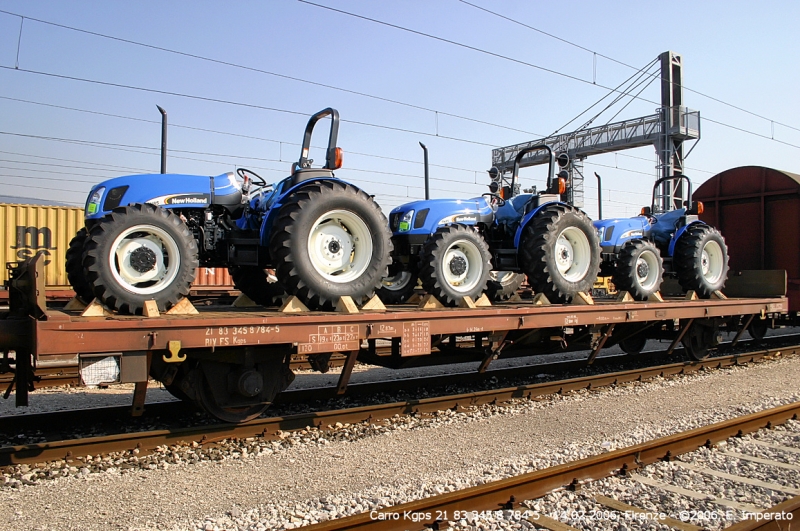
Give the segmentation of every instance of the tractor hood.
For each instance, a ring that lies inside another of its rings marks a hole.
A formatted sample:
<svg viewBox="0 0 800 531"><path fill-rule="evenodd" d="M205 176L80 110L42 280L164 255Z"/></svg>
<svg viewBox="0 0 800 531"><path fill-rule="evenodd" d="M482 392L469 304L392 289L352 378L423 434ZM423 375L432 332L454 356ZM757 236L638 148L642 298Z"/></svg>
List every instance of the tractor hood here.
<svg viewBox="0 0 800 531"><path fill-rule="evenodd" d="M644 216L639 216L631 218L613 218L593 221L593 225L597 231L601 244L604 250L608 247L614 247L632 239L647 237L651 228L648 218Z"/></svg>
<svg viewBox="0 0 800 531"><path fill-rule="evenodd" d="M232 172L214 177L179 174L147 174L118 177L100 183L92 188L85 206L85 219L94 219L102 217L117 207L137 203L149 203L168 208L205 208L216 202L232 203L241 201L241 186Z"/></svg>
<svg viewBox="0 0 800 531"><path fill-rule="evenodd" d="M395 235L408 234L431 234L440 227L456 223L467 225L474 225L478 223L491 223L493 216L493 210L486 198L482 197L461 200L455 199L436 199L415 201L399 206L392 210L389 217L391 229Z"/></svg>

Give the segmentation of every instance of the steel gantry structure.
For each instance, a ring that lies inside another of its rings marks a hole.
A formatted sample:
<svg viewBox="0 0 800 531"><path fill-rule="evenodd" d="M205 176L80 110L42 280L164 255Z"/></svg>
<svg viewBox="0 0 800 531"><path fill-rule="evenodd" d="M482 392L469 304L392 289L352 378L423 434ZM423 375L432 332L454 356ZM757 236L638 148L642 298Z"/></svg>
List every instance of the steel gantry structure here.
<svg viewBox="0 0 800 531"><path fill-rule="evenodd" d="M570 158L567 200L578 207L583 207L583 161L590 156L651 145L655 147L659 161L657 166L658 178L669 177L683 173L684 165L683 141L700 139L700 113L683 106L682 65L681 56L668 50L659 56L661 67L661 105L655 114L587 128L492 150L492 162L502 173L511 172L516 155L520 150L539 144L546 144L559 154L566 153ZM680 180L666 180L656 196L656 206L663 210L670 210L681 207L686 198ZM520 167L526 167L546 163L548 158L544 152L533 152L522 158Z"/></svg>

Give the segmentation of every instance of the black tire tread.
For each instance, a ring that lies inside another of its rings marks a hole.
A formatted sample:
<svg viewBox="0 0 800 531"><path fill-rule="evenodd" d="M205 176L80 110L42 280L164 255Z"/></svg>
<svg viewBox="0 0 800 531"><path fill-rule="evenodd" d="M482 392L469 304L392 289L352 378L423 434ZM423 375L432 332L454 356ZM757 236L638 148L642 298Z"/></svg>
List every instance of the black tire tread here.
<svg viewBox="0 0 800 531"><path fill-rule="evenodd" d="M76 236L71 239L67 252L65 254L65 269L68 280L73 289L80 300L87 304L93 300L94 294L91 283L87 280L87 276L83 266L83 257L85 245L88 238L88 230L84 227L77 232Z"/></svg>
<svg viewBox="0 0 800 531"><path fill-rule="evenodd" d="M453 224L438 229L425 243L421 252L419 277L426 292L433 295L444 305L454 307L459 304L464 295L470 295L475 301L485 290L491 268L491 256L488 246L482 236L474 230L463 225ZM441 253L445 252L449 246L448 240L455 234L454 238L467 238L477 245L484 257L483 281L479 281L470 294L459 294L449 290L444 280L439 277L437 263L441 263Z"/></svg>
<svg viewBox="0 0 800 531"><path fill-rule="evenodd" d="M262 306L269 307L280 306L286 293L284 287L278 282L268 282L267 275L263 268L255 266L231 266L228 269L235 288L240 291L254 302Z"/></svg>
<svg viewBox="0 0 800 531"><path fill-rule="evenodd" d="M297 296L309 309L332 310L340 296L325 292L323 287L303 278L296 264L298 257L294 256L291 246L292 236L298 230L298 221L301 217L303 210L318 202L329 202L338 195L357 198L366 208L372 209L375 216L383 222L379 227L376 223L368 224L372 233L383 240L384 250L373 249L373 258L367 270L357 279L349 284L349 296L358 304L374 295L382 279L388 275L388 267L391 262L392 245L388 222L377 203L362 190L345 182L336 180L323 180L310 182L286 198L274 222L270 238L270 255L280 282L289 294Z"/></svg>
<svg viewBox="0 0 800 531"><path fill-rule="evenodd" d="M88 236L83 255L83 264L87 279L93 288L94 296L110 308L122 313L133 314L141 314L146 299L154 299L157 303L160 311L166 311L188 295L198 267L198 247L191 232L178 215L166 209L150 204L145 203L118 207L93 226ZM104 262L100 248L107 239L113 239L115 230L125 228L126 218L142 217L141 222L146 222L147 218L156 219L174 229L178 239L177 244L185 246L186 252L181 255L182 270L170 286L156 294L145 296L137 295L104 283L103 273L110 270L111 265Z"/></svg>
<svg viewBox="0 0 800 531"><path fill-rule="evenodd" d="M530 284L535 293L543 293L552 303L569 303L578 292L590 292L600 268L600 248L598 238L590 220L582 211L563 204L546 205L523 230L518 251L520 259L520 266L527 276ZM550 271L547 262L547 247L556 235L554 230L564 216L574 213L579 223L583 225L591 246L594 246L594 255L586 276L583 280L568 287L553 279L557 273Z"/></svg>
<svg viewBox="0 0 800 531"><path fill-rule="evenodd" d="M729 269L729 255L724 239L717 229L705 224L695 224L689 226L676 244L674 254L673 263L678 276L679 283L685 291L694 290L699 298L710 298L714 292L723 288L726 282ZM723 273L720 281L714 285L709 284L702 275L700 260L704 243L711 238L717 239L724 255Z"/></svg>
<svg viewBox="0 0 800 531"><path fill-rule="evenodd" d="M519 290L525 279L524 274L515 274L513 280L504 284L498 281L494 280L490 277L487 283L486 294L489 299L493 302L498 302L508 300Z"/></svg>
<svg viewBox="0 0 800 531"><path fill-rule="evenodd" d="M628 291L635 300L640 301L646 301L650 295L659 290L663 277L663 262L658 248L651 242L647 240L636 239L628 242L624 245L617 257L616 264L612 278L612 282L619 291ZM645 291L636 280L636 266L639 256L646 250L653 252L657 258L660 268L659 274L660 278L652 291Z"/></svg>

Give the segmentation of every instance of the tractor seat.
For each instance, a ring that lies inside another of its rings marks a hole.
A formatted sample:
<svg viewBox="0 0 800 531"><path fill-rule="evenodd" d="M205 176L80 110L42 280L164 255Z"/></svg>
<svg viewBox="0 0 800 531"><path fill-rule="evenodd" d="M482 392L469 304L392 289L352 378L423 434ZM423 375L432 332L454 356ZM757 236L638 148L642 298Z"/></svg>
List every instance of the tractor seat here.
<svg viewBox="0 0 800 531"><path fill-rule="evenodd" d="M495 217L498 223L503 224L509 224L520 221L524 214L525 214L526 206L530 201L533 196L530 194L521 194L513 197L507 200L502 206L498 207Z"/></svg>

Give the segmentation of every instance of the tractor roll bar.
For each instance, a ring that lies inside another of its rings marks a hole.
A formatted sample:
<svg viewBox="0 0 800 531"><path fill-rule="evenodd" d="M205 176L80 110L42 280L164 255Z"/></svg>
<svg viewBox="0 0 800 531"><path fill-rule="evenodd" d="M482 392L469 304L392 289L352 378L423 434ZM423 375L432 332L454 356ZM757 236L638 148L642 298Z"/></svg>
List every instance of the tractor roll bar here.
<svg viewBox="0 0 800 531"><path fill-rule="evenodd" d="M338 135L339 121L339 114L337 110L329 107L313 115L309 120L305 130L300 158L298 164L298 168L305 168L309 166L308 157L313 129L320 119L330 115L331 121L330 135L326 152L326 162L325 169L337 169L336 162L336 151Z"/></svg>
<svg viewBox="0 0 800 531"><path fill-rule="evenodd" d="M514 163L511 184L512 194L514 189L518 176L521 161L524 156L531 152L541 150L543 149L548 151L549 159L547 182L547 188L548 194L551 190L553 185L555 175L554 171L555 165L555 154L551 147L545 144L537 145L525 148L519 151L515 158Z"/></svg>

